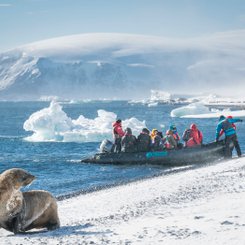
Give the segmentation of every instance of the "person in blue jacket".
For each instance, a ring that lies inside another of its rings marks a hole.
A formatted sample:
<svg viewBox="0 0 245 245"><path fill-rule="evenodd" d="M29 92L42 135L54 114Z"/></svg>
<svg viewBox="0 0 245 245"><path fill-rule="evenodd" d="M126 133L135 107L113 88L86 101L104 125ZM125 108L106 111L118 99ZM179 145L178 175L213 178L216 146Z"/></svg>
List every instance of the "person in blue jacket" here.
<svg viewBox="0 0 245 245"><path fill-rule="evenodd" d="M236 131L233 126L232 124L237 122L241 122L244 120L237 118L226 118L226 117L222 115L219 119L219 122L216 128L216 143L219 139L221 130L223 130L225 134L225 157L229 158L232 157L232 151L233 147L230 147L230 144L233 143L235 148L237 152L238 157L242 156L241 155L241 151L239 143L237 138Z"/></svg>

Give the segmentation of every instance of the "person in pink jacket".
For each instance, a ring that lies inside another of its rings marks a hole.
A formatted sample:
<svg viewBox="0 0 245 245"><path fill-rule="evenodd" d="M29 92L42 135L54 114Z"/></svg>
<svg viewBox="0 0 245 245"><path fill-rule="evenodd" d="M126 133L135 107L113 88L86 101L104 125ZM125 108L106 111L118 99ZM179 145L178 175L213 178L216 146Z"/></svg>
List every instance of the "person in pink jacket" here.
<svg viewBox="0 0 245 245"><path fill-rule="evenodd" d="M197 128L196 124L191 124L190 129L189 129L184 132L183 140L185 141L185 146L187 147L191 147L200 146L202 144L203 140L203 135L201 131Z"/></svg>
<svg viewBox="0 0 245 245"><path fill-rule="evenodd" d="M121 152L121 142L122 138L125 134L125 133L122 128L121 119L119 119L115 122L114 122L112 126L113 126L113 133L114 143L111 151L113 152L117 152L117 153Z"/></svg>

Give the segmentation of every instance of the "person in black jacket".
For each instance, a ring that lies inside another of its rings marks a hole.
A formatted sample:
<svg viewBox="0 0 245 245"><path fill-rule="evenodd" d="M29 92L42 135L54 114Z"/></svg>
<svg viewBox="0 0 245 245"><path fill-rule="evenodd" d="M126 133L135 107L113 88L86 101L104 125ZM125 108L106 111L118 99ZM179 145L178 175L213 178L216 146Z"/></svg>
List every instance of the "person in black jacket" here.
<svg viewBox="0 0 245 245"><path fill-rule="evenodd" d="M147 128L143 128L141 133L140 134L139 136L138 134L137 141L137 150L140 152L146 152L150 151L151 147L151 141L150 132Z"/></svg>
<svg viewBox="0 0 245 245"><path fill-rule="evenodd" d="M125 133L125 134L122 139L121 145L122 147L121 151L124 152L136 152L136 149L137 145L136 147L137 140L135 136L131 134L133 133L132 132L131 128L126 128Z"/></svg>

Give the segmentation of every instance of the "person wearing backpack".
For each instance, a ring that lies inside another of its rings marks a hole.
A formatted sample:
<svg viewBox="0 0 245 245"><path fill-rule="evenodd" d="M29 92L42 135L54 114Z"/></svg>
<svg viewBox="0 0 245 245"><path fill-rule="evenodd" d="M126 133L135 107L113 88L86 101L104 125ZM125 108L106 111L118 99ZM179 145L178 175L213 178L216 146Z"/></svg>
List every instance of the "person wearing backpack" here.
<svg viewBox="0 0 245 245"><path fill-rule="evenodd" d="M136 152L137 148L137 144L136 146L137 140L136 138L133 134L132 136L132 132L131 128L126 128L125 133L125 134L122 139L121 144L122 149L120 150L123 152Z"/></svg>
<svg viewBox="0 0 245 245"><path fill-rule="evenodd" d="M151 139L150 132L147 128L143 128L140 134L138 135L137 140L137 148L139 152L147 152L151 150Z"/></svg>
<svg viewBox="0 0 245 245"><path fill-rule="evenodd" d="M224 129L221 129L219 136L220 138L224 133ZM233 123L232 122L232 126L236 131L236 125ZM230 119L234 118L231 116L227 116L227 119L231 118Z"/></svg>
<svg viewBox="0 0 245 245"><path fill-rule="evenodd" d="M241 151L239 143L237 137L236 131L233 125L231 125L237 122L241 122L244 120L237 118L226 118L225 116L221 115L219 119L219 122L216 128L216 142L218 142L220 136L220 132L223 130L225 134L225 157L227 158L231 158L232 156L232 151L233 147L229 147L232 142L237 152L238 157L241 157Z"/></svg>
<svg viewBox="0 0 245 245"><path fill-rule="evenodd" d="M173 131L172 130L168 130L167 129L166 134L163 139L164 145L166 149L170 150L174 149L177 149L177 143L174 137Z"/></svg>
<svg viewBox="0 0 245 245"><path fill-rule="evenodd" d="M191 124L189 129L185 130L184 134L183 134L182 138L185 142L185 147L190 147L201 146L201 145L203 141L203 135L201 131L197 128L196 124Z"/></svg>
<svg viewBox="0 0 245 245"><path fill-rule="evenodd" d="M170 129L173 133L173 136L176 142L178 150L179 148L180 150L183 146L183 145L180 141L180 137L177 130L176 126L173 124L171 126L170 124Z"/></svg>
<svg viewBox="0 0 245 245"><path fill-rule="evenodd" d="M152 140L151 149L153 151L163 151L165 147L164 146L162 137L162 133L157 131L156 135L155 136Z"/></svg>

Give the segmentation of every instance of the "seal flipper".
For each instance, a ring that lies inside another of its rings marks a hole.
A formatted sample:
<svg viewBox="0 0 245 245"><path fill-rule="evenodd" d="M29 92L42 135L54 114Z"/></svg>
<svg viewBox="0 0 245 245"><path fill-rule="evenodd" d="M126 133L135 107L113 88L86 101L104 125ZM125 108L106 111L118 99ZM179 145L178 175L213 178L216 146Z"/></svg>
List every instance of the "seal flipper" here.
<svg viewBox="0 0 245 245"><path fill-rule="evenodd" d="M47 229L51 231L52 230L54 230L60 228L60 224L59 223L55 223L55 224L50 223L47 225Z"/></svg>
<svg viewBox="0 0 245 245"><path fill-rule="evenodd" d="M23 231L21 229L20 215L16 216L12 221L12 230L14 234L22 233Z"/></svg>

